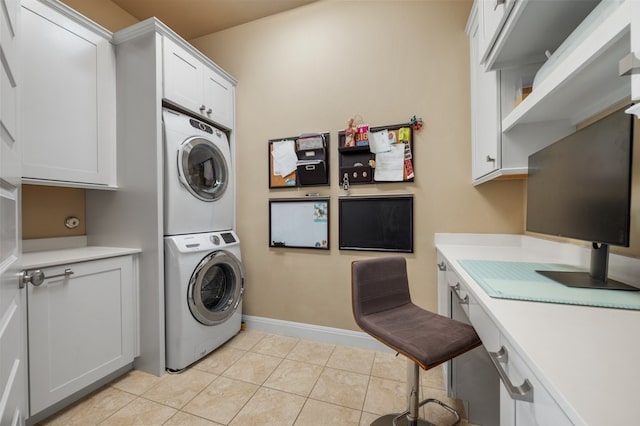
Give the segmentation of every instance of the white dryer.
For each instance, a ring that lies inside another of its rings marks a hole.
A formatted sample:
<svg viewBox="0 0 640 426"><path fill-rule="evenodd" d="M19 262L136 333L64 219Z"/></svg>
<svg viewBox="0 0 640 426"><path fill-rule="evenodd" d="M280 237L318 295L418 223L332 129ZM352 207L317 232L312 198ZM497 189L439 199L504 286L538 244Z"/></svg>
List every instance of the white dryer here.
<svg viewBox="0 0 640 426"><path fill-rule="evenodd" d="M229 144L226 133L209 124L177 111L163 107L164 142L165 146L164 165L164 235L174 235L228 230L233 229L234 219L235 192L233 179L234 173Z"/></svg>
<svg viewBox="0 0 640 426"><path fill-rule="evenodd" d="M165 307L166 369L174 371L181 370L217 348L239 332L241 326L242 300L244 289L244 269L241 261L240 244L237 236L230 231L216 233L203 233L165 237Z"/></svg>

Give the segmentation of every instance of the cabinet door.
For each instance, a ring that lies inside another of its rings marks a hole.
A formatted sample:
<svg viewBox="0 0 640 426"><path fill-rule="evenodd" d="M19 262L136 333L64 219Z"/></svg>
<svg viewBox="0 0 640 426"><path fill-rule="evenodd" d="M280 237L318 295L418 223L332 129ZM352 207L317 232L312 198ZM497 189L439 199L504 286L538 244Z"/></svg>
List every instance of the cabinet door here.
<svg viewBox="0 0 640 426"><path fill-rule="evenodd" d="M477 23L471 30L470 39L471 105L472 175L474 180L500 168L500 116L499 111L500 87L498 83L499 79L499 71L485 72L480 64L479 49L479 27Z"/></svg>
<svg viewBox="0 0 640 426"><path fill-rule="evenodd" d="M207 110L204 104L203 83L203 78L204 68L203 64L184 49L168 38L164 36L163 43L164 72L163 77L164 97L169 100L194 112L202 114Z"/></svg>
<svg viewBox="0 0 640 426"><path fill-rule="evenodd" d="M234 106L234 88L232 84L217 73L208 69L205 71L204 86L204 103L206 107L205 112L209 118L215 122L228 128L233 128Z"/></svg>
<svg viewBox="0 0 640 426"><path fill-rule="evenodd" d="M479 38L479 49L480 59L483 63L490 52L492 47L506 20L516 0L480 0L479 9L478 7L480 31Z"/></svg>
<svg viewBox="0 0 640 426"><path fill-rule="evenodd" d="M631 16L630 46L631 52L635 52L635 57L640 58L640 2L631 2L632 11ZM640 102L640 72L636 72L631 75L631 99L637 102Z"/></svg>
<svg viewBox="0 0 640 426"><path fill-rule="evenodd" d="M133 361L135 341L135 318L132 256L119 257L46 268L42 270L48 278L39 286L28 284L29 367L31 415L35 414ZM52 277L63 273L68 269L74 274L64 276Z"/></svg>
<svg viewBox="0 0 640 426"><path fill-rule="evenodd" d="M43 3L33 0L24 0L22 15L22 70L23 76L22 99L23 177L27 178L101 185L115 185L115 60L113 48L108 39Z"/></svg>
<svg viewBox="0 0 640 426"><path fill-rule="evenodd" d="M20 231L21 227L20 150L22 142L17 128L19 120L17 100L18 89L22 84L19 73L18 59L19 13L19 1L11 0L0 0L0 49L2 58L0 65L0 242L0 425L23 426L28 415L27 408L27 366L26 291L18 285L18 275L21 262Z"/></svg>
<svg viewBox="0 0 640 426"><path fill-rule="evenodd" d="M516 426L515 411L515 401L511 397L508 392L504 384L500 381L500 417L499 426Z"/></svg>

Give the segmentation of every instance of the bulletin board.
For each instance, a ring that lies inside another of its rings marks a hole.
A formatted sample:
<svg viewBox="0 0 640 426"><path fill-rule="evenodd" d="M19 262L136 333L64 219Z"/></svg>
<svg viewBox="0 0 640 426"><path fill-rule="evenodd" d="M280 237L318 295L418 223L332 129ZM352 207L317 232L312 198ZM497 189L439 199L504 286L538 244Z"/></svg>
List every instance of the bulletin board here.
<svg viewBox="0 0 640 426"><path fill-rule="evenodd" d="M283 176L280 173L280 171L276 170L274 162L274 150L277 150L279 145L286 145L290 144L293 149L297 136L270 140L268 141L269 159L269 188L293 187L297 186L297 174L295 170Z"/></svg>
<svg viewBox="0 0 640 426"><path fill-rule="evenodd" d="M268 140L269 182L269 189L308 186L324 186L329 185L329 158L328 151L330 140L330 135L327 131L323 133L308 133L301 135ZM317 135L323 139L323 147L306 149L299 142L311 135ZM317 176L311 176L307 173L312 168ZM308 160L315 160L316 164L303 164L311 162ZM278 167L285 167L285 170L278 170ZM281 158L280 163L275 158ZM302 172L299 171L302 166Z"/></svg>
<svg viewBox="0 0 640 426"><path fill-rule="evenodd" d="M329 249L329 198L319 197L303 198L269 199L269 247L291 247L298 248Z"/></svg>
<svg viewBox="0 0 640 426"><path fill-rule="evenodd" d="M344 186L345 180L351 185L358 184L369 184L393 182L413 182L415 177L414 166L414 153L413 128L410 123L373 127L368 128L369 138L374 134L384 132L389 141L389 147L394 149L388 152L375 153L374 142L367 139L359 142L354 146L346 146L345 131L340 131L338 135L339 167L339 183ZM398 166L388 171L389 163Z"/></svg>

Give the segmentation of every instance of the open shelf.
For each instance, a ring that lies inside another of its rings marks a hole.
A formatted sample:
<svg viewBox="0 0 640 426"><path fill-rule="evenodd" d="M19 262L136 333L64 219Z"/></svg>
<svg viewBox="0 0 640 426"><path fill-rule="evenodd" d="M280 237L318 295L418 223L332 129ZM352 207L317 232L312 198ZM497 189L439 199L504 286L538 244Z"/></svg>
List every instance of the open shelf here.
<svg viewBox="0 0 640 426"><path fill-rule="evenodd" d="M630 52L630 29L632 17L632 1L626 1L621 5L562 60L522 103L517 106L502 120L502 132L508 132L519 124L554 121L567 121L574 125L629 97L631 90L631 76L619 76L618 62Z"/></svg>

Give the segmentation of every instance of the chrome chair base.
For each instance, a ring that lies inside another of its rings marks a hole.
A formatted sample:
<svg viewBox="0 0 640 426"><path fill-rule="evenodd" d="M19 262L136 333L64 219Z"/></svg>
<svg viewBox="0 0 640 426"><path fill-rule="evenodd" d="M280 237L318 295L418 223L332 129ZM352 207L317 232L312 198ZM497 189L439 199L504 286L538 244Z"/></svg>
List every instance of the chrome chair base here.
<svg viewBox="0 0 640 426"><path fill-rule="evenodd" d="M408 419L409 410L402 413L388 414L383 416L375 420L370 426L438 426L425 419L417 418L411 421ZM429 398L422 401L418 404L418 408L430 403L435 403L456 416L456 421L450 426L455 426L459 424L461 419L456 410L448 405L439 400L433 398Z"/></svg>
<svg viewBox="0 0 640 426"><path fill-rule="evenodd" d="M398 426L437 426L432 423L424 419L418 419L411 425L408 420L405 414L403 417L402 413L398 414L389 414L381 417L375 420L370 426L390 426L394 425ZM395 423L393 420L400 416Z"/></svg>

